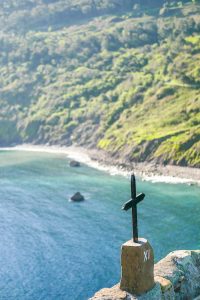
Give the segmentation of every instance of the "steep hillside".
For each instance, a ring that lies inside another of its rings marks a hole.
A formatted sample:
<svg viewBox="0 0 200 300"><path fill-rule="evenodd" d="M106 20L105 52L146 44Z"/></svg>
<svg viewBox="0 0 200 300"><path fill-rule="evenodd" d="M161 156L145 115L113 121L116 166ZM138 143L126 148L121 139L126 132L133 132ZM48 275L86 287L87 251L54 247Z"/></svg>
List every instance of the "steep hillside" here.
<svg viewBox="0 0 200 300"><path fill-rule="evenodd" d="M141 4L143 11L153 7L158 9L166 2L170 4L172 1L160 0L88 0L17 0L1 0L1 7L0 24L3 31L11 30L17 32L25 32L30 29L35 31L39 29L45 31L49 26L53 26L59 28L65 25L76 24L94 17L111 14L120 14L124 12L130 12L136 6ZM180 2L176 0L172 3L184 3L185 1Z"/></svg>
<svg viewBox="0 0 200 300"><path fill-rule="evenodd" d="M124 1L97 1L81 0L73 1L33 0L26 1L12 0L4 0L1 9L0 23L5 25L0 33L0 145L7 145L25 142L69 145L76 144L94 148L100 148L110 152L116 157L123 156L132 161L152 161L200 167L200 7L199 3L170 2L163 5L163 1L137 1L130 0Z"/></svg>

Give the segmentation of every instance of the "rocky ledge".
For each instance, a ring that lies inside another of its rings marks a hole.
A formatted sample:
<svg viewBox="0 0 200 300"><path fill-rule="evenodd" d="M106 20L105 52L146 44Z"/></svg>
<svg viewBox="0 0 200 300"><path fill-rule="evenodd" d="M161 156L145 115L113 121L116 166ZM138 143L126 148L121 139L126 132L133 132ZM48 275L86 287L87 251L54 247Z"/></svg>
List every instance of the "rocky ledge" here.
<svg viewBox="0 0 200 300"><path fill-rule="evenodd" d="M163 259L156 264L154 269L155 279L155 284L154 288L145 294L140 296L135 296L119 289L119 284L118 284L111 288L106 288L101 290L94 295L90 300L187 300L193 299L200 300L200 250L195 251L183 250L172 252Z"/></svg>

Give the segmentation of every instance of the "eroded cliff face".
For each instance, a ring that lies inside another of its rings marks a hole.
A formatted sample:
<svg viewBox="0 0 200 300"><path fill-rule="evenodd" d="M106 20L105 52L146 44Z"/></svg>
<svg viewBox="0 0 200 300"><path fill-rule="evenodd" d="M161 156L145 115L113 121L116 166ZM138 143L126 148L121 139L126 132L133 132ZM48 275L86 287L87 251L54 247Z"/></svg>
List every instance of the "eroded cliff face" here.
<svg viewBox="0 0 200 300"><path fill-rule="evenodd" d="M178 300L193 299L200 300L200 250L193 251L185 250L181 250L172 252L163 259L156 264L155 265L155 284L154 288L145 294L140 296L135 296L128 293L124 291L121 291L118 284L111 288L106 288L101 290L94 295L90 300Z"/></svg>

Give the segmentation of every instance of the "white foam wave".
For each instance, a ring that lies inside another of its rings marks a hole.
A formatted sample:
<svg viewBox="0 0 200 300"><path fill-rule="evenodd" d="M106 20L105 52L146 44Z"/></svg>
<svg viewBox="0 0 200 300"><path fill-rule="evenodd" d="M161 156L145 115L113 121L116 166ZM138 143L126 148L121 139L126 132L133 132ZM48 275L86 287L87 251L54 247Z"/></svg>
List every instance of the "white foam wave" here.
<svg viewBox="0 0 200 300"><path fill-rule="evenodd" d="M95 160L91 159L86 149L79 147L69 146L71 147L61 146L52 146L46 145L42 146L25 144L24 145L20 145L13 147L0 148L0 150L15 151L21 151L42 152L58 154L64 154L70 159L76 160L93 168L103 171L107 172L111 175L114 176L118 175L128 177L130 176L131 172L122 168L115 166L105 165ZM149 181L153 183L160 183L158 182L173 184L190 184L188 185L196 184L200 185L200 180L196 180L191 178L182 178L175 176L171 176L152 174L151 175L143 173L138 177L141 177L143 181ZM136 175L138 175L137 172L136 170Z"/></svg>

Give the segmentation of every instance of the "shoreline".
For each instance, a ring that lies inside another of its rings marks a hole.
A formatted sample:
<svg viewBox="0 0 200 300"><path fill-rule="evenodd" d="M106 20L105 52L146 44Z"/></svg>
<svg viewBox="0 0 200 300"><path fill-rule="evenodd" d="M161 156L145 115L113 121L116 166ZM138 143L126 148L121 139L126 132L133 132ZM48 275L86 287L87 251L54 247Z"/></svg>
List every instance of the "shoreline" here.
<svg viewBox="0 0 200 300"><path fill-rule="evenodd" d="M128 163L123 160L116 159L107 153L101 150L86 149L82 147L76 146L61 146L57 145L53 146L45 145L38 145L25 144L12 147L0 147L0 151L24 151L50 153L58 154L62 154L66 155L69 159L73 159L96 169L108 172L111 175L119 175L127 177L133 172L144 181L150 181L153 183L161 182L166 183L176 184L181 183L191 185L196 184L200 187L200 169L198 168L184 167L168 165L164 166L156 164L144 162L145 163Z"/></svg>

